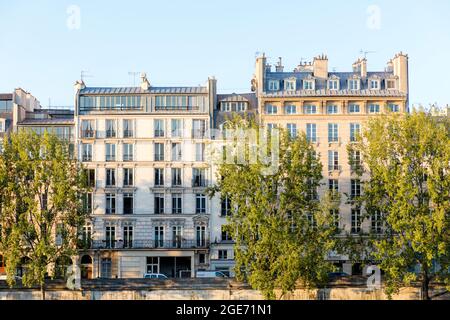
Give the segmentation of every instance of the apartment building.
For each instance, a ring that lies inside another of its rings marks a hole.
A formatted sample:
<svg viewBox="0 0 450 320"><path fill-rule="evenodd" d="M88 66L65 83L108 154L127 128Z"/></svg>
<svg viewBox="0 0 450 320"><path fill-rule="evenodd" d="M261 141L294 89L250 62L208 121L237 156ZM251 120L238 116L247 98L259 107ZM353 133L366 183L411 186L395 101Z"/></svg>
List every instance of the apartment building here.
<svg viewBox="0 0 450 320"><path fill-rule="evenodd" d="M205 149L208 142L207 135L212 123L216 94L216 79L210 78L205 86L189 87L153 87L143 73L140 87L102 88L90 88L80 81L76 83L75 117L76 147L78 158L86 167L93 192L86 197L86 208L92 212L92 221L83 229L83 239L88 240L88 245L80 260L86 272L85 277L124 278L140 278L146 273L162 273L170 277L191 277L196 269L209 269L210 217L214 207L218 207L206 195L205 190L212 182L212 171L205 157Z"/></svg>

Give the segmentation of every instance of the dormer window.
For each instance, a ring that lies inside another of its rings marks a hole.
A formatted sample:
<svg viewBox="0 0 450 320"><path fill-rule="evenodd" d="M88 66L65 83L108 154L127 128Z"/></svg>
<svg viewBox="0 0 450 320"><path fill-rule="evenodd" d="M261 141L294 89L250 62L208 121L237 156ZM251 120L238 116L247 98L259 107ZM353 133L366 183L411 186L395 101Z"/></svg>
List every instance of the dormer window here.
<svg viewBox="0 0 450 320"><path fill-rule="evenodd" d="M339 80L329 80L328 83L328 90L339 90Z"/></svg>
<svg viewBox="0 0 450 320"><path fill-rule="evenodd" d="M306 90L314 90L315 84L314 80L304 80L303 83L303 89Z"/></svg>
<svg viewBox="0 0 450 320"><path fill-rule="evenodd" d="M394 80L386 80L386 89L389 90L395 90L396 88L396 81Z"/></svg>
<svg viewBox="0 0 450 320"><path fill-rule="evenodd" d="M380 80L376 79L371 79L369 83L370 85L370 89L373 90L379 90L380 88Z"/></svg>
<svg viewBox="0 0 450 320"><path fill-rule="evenodd" d="M236 112L245 112L247 109L247 102L238 102L234 103L236 104Z"/></svg>
<svg viewBox="0 0 450 320"><path fill-rule="evenodd" d="M348 89L351 90L359 90L360 88L360 80L358 79L350 79L348 82Z"/></svg>
<svg viewBox="0 0 450 320"><path fill-rule="evenodd" d="M277 114L277 106L269 104L267 105L266 106L266 114L273 115L273 114Z"/></svg>
<svg viewBox="0 0 450 320"><path fill-rule="evenodd" d="M231 103L227 102L221 102L221 111L224 112L231 112Z"/></svg>
<svg viewBox="0 0 450 320"><path fill-rule="evenodd" d="M271 91L278 91L279 89L279 81L277 80L269 80L268 85L268 90Z"/></svg>
<svg viewBox="0 0 450 320"><path fill-rule="evenodd" d="M285 90L288 91L295 91L296 89L296 80L294 79L288 79L284 81L285 85Z"/></svg>

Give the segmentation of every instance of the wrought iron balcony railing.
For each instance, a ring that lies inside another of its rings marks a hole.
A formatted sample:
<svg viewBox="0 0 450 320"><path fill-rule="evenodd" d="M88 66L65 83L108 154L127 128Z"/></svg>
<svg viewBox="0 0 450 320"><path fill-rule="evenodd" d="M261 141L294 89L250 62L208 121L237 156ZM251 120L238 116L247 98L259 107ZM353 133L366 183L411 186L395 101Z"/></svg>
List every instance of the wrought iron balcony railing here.
<svg viewBox="0 0 450 320"><path fill-rule="evenodd" d="M131 241L115 240L95 240L91 241L90 245L90 249L204 249L209 247L210 243L209 239L187 240L181 240L135 240Z"/></svg>

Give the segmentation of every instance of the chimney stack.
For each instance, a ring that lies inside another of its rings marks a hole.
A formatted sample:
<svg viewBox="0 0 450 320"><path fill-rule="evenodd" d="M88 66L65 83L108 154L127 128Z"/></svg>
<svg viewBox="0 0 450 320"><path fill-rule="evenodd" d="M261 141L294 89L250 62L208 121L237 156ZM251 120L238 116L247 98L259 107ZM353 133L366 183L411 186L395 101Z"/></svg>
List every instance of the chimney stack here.
<svg viewBox="0 0 450 320"><path fill-rule="evenodd" d="M276 72L283 72L284 68L284 66L282 64L282 57L279 57L278 64L277 62L276 68Z"/></svg>
<svg viewBox="0 0 450 320"><path fill-rule="evenodd" d="M408 76L408 55L404 54L401 51L400 53L395 55L391 62L393 70L393 74L398 77L398 89L402 92L408 94L409 90L408 85L409 87Z"/></svg>
<svg viewBox="0 0 450 320"><path fill-rule="evenodd" d="M328 78L328 59L326 55L322 54L322 55L315 57L313 63L313 71L314 77L324 79Z"/></svg>
<svg viewBox="0 0 450 320"><path fill-rule="evenodd" d="M146 73L141 73L141 84L140 86L142 90L146 91L150 88L150 84L147 78L147 77Z"/></svg>
<svg viewBox="0 0 450 320"><path fill-rule="evenodd" d="M361 78L367 78L367 59L365 58L359 58L353 65L353 72L357 72L360 74Z"/></svg>

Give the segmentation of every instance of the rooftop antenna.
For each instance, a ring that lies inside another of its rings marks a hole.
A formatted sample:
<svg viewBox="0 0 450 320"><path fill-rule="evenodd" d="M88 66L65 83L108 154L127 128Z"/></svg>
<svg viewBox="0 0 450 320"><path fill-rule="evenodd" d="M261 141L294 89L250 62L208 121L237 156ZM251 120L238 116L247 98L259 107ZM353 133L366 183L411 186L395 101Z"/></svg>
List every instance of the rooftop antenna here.
<svg viewBox="0 0 450 320"><path fill-rule="evenodd" d="M89 75L89 71L81 70L80 75L80 80L84 82L84 79L90 77L94 77L91 75Z"/></svg>
<svg viewBox="0 0 450 320"><path fill-rule="evenodd" d="M364 55L364 59L367 59L367 55L369 54L376 53L375 51L365 51L361 49L360 51L360 55Z"/></svg>
<svg viewBox="0 0 450 320"><path fill-rule="evenodd" d="M133 76L133 86L136 86L136 77L142 73L140 72L131 71L129 72L128 73L129 76Z"/></svg>

